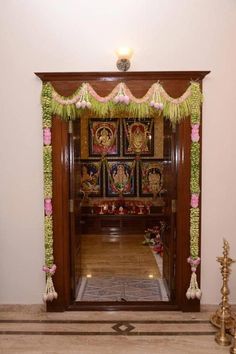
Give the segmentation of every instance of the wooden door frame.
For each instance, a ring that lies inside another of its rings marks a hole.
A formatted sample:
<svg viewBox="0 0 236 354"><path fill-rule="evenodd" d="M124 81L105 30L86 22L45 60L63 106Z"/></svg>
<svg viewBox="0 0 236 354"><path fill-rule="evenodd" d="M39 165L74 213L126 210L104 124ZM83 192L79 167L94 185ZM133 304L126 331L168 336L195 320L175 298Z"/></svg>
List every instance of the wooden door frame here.
<svg viewBox="0 0 236 354"><path fill-rule="evenodd" d="M78 309L73 300L73 295L71 291L73 279L73 272L70 255L72 244L70 234L69 183L70 179L69 152L70 151L68 123L55 116L52 121L52 126L53 202L53 236L54 242L53 246L55 263L57 266L57 271L54 276L54 281L55 287L59 294L58 299L51 303L47 303L47 311L61 311ZM179 125L177 132L177 145L176 160L178 168L177 189L178 196L177 201L177 213L176 217L177 229L177 233L176 248L177 252L176 267L176 283L181 285L176 288L176 299L174 303L141 303L131 304L127 303L114 305L105 305L101 303L93 306L89 306L79 307L80 310L154 310L168 310L199 311L200 307L200 300L187 300L185 293L188 287L191 274L191 270L187 262L189 254L190 242L189 238L190 220L190 149L191 142L190 135L191 132L189 119L185 119ZM50 81L59 93L66 96L70 94L83 82L90 82L94 85L99 87L99 83L112 83L115 85L120 82L126 82L129 87L135 87L136 83L141 81L144 85L149 86L153 83L160 80L164 82L167 86L173 81L178 85L188 87L190 80L201 80L210 72L204 71L193 71L189 72L132 72L80 73L35 73L44 82ZM198 267L197 275L200 283L200 267Z"/></svg>

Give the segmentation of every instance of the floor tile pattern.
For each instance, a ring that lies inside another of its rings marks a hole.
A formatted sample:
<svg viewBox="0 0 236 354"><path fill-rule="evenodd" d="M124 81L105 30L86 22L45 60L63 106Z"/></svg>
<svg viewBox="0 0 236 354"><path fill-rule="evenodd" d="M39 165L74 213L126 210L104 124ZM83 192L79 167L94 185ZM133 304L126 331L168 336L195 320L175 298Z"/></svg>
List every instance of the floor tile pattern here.
<svg viewBox="0 0 236 354"><path fill-rule="evenodd" d="M160 285L159 279L144 279L138 278L118 277L97 277L95 278L83 278L83 284L81 284L81 290L78 296L77 301L163 301Z"/></svg>
<svg viewBox="0 0 236 354"><path fill-rule="evenodd" d="M209 323L210 313L155 312L113 311L102 311L51 313L28 313L24 311L16 313L12 312L0 312L0 354L103 354L224 354L229 353L229 347L222 347L216 344L214 340L216 329Z"/></svg>

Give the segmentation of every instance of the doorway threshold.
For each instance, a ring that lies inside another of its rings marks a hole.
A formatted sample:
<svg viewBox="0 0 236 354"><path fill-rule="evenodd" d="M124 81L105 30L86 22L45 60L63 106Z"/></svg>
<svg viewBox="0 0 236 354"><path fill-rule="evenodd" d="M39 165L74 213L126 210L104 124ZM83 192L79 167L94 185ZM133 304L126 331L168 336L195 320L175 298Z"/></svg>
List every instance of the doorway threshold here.
<svg viewBox="0 0 236 354"><path fill-rule="evenodd" d="M177 311L181 309L175 304L171 302L161 302L163 301L155 302L150 301L148 302L126 301L104 302L88 302L76 301L68 307L66 311Z"/></svg>

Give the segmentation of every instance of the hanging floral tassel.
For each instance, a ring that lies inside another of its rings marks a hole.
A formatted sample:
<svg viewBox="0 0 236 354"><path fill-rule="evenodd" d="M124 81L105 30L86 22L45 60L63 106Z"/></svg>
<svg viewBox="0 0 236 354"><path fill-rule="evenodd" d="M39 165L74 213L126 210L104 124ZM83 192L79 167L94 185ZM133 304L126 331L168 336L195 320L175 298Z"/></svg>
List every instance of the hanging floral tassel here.
<svg viewBox="0 0 236 354"><path fill-rule="evenodd" d="M116 103L123 103L127 105L129 104L130 100L129 96L126 94L125 89L125 85L122 83L119 84L119 89L117 95L115 96L113 101Z"/></svg>
<svg viewBox="0 0 236 354"><path fill-rule="evenodd" d="M192 259L194 258L189 257L187 261L191 266L192 275L191 276L190 285L186 293L186 296L189 300L190 298L193 299L195 298L200 299L202 294L202 293L198 285L196 272L197 268L197 267L200 263L200 258Z"/></svg>
<svg viewBox="0 0 236 354"><path fill-rule="evenodd" d="M160 92L160 86L158 82L155 86L154 84L154 90L151 101L150 102L150 106L156 109L157 110L158 110L162 111L164 107L163 100L161 97Z"/></svg>
<svg viewBox="0 0 236 354"><path fill-rule="evenodd" d="M85 82L82 86L78 101L76 103L76 108L80 109L80 108L84 109L86 108L90 109L91 108L91 104L89 100L87 84Z"/></svg>
<svg viewBox="0 0 236 354"><path fill-rule="evenodd" d="M56 270L56 266L54 263L53 266L50 268L49 268L45 266L44 265L43 270L46 274L46 285L45 292L43 295L43 300L44 302L49 301L53 301L53 299L57 299L58 295L54 287L52 277L54 274Z"/></svg>

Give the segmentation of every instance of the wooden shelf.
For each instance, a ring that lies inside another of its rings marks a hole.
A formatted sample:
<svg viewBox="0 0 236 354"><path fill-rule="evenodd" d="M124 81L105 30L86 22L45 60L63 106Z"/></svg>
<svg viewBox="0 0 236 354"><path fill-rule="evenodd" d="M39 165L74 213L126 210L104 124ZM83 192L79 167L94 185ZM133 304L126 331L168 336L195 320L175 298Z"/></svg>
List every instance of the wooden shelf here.
<svg viewBox="0 0 236 354"><path fill-rule="evenodd" d="M177 80L201 80L211 71L156 71L154 72L150 71L146 71L134 72L131 71L127 72L34 72L42 81L72 81L83 80L87 81L92 80L109 82L113 81L122 80Z"/></svg>
<svg viewBox="0 0 236 354"><path fill-rule="evenodd" d="M107 234L105 235L114 234L120 235L125 234L139 234L143 233L148 228L152 227L157 226L159 221L166 219L165 214L159 213L157 214L151 214L123 215L116 215L94 214L81 214L80 225L82 234L88 234L92 233L99 234Z"/></svg>

